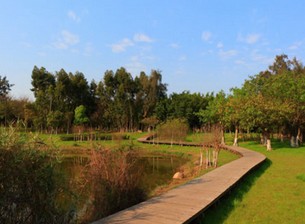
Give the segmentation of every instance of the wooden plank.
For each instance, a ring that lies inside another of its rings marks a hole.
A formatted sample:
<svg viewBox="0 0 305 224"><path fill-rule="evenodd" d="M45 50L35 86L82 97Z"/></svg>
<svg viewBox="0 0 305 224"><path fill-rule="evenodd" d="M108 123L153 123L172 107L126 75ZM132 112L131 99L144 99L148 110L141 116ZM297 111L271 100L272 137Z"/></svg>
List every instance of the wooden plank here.
<svg viewBox="0 0 305 224"><path fill-rule="evenodd" d="M189 221L201 212L208 208L213 203L229 190L232 186L252 169L256 166L264 161L266 157L259 153L243 148L226 146L228 150L233 151L243 156L243 157L231 162L185 184L169 191L160 196L151 199L95 222L93 224L112 223L127 223L134 224L141 223L145 224L156 223L185 223Z"/></svg>

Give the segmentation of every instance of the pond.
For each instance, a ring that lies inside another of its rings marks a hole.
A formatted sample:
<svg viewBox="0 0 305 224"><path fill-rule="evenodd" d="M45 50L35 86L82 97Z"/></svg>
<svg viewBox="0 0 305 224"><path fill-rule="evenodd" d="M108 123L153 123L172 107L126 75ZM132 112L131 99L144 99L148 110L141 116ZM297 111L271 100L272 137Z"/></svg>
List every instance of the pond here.
<svg viewBox="0 0 305 224"><path fill-rule="evenodd" d="M142 167L141 178L141 185L147 195L151 194L151 192L159 186L165 185L171 182L173 176L175 172L179 171L179 168L186 163L188 159L180 157L174 155L160 154L146 154L140 156L139 163ZM64 180L66 188L60 196L59 199L59 203L61 207L66 210L72 210L78 213L84 212L86 208L83 202L88 201L89 195L85 195L80 192L81 186L79 186L80 180L84 169L89 162L88 157L78 156L64 158L59 165L58 170L64 174L64 178L61 180Z"/></svg>

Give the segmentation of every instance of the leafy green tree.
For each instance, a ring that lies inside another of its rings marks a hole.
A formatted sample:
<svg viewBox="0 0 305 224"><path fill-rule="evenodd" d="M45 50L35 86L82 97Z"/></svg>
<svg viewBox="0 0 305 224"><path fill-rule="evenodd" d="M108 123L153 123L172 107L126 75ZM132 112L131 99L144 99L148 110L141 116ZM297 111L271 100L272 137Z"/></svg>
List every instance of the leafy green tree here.
<svg viewBox="0 0 305 224"><path fill-rule="evenodd" d="M243 110L244 115L243 122L248 124L249 127L253 128L257 128L262 131L263 137L262 142L267 145L267 150L271 150L271 134L283 124L289 115L290 113L288 109L289 105L287 96L285 97L285 92L290 92L291 86L286 84L288 80L284 81L285 74L291 73L291 63L286 55L280 55L275 58L273 65L269 66L269 70L261 72L257 75L252 77L248 80L247 79L242 87L246 94L245 106Z"/></svg>
<svg viewBox="0 0 305 224"><path fill-rule="evenodd" d="M114 100L114 108L115 110L117 123L120 130L129 130L133 128L134 103L134 82L132 77L130 73L127 72L125 68L122 67L116 71L114 78L116 82L116 92Z"/></svg>
<svg viewBox="0 0 305 224"><path fill-rule="evenodd" d="M200 128L202 124L197 113L201 110L203 110L207 107L208 101L204 96L198 93L193 93L192 95L189 91L185 91L181 93L180 94L176 93L171 94L169 98L169 105L167 106L168 110L168 116L174 118L186 119L191 129Z"/></svg>
<svg viewBox="0 0 305 224"><path fill-rule="evenodd" d="M7 76L1 77L0 75L0 123L2 123L3 122L6 126L8 118L10 107L9 103L10 99L9 99L8 95L11 90L11 88L13 85L14 84L10 84L6 77Z"/></svg>
<svg viewBox="0 0 305 224"><path fill-rule="evenodd" d="M171 141L171 144L173 144L173 142L180 142L185 141L185 139L188 133L189 129L189 127L187 121L184 119L170 119L166 121L166 122L159 125L158 124L157 131L157 136L159 140Z"/></svg>
<svg viewBox="0 0 305 224"><path fill-rule="evenodd" d="M43 67L39 68L35 66L34 67L32 73L32 84L33 88L31 89L34 93L34 95L36 99L34 105L35 103L35 108L37 112L39 111L39 113L35 114L40 117L35 118L35 120L40 122L35 122L36 124L40 126L42 130L46 128L47 124L47 116L50 111L52 111L53 107L54 95L55 81L56 83L55 77Z"/></svg>
<svg viewBox="0 0 305 224"><path fill-rule="evenodd" d="M248 100L245 93L244 89L236 88L232 88L231 91L232 94L228 96L226 107L227 125L233 125L235 129L235 132L233 145L236 146L238 145L238 137L239 129L242 128L248 130L251 128L247 122L243 122L244 119L246 119L245 110L245 104L246 106Z"/></svg>
<svg viewBox="0 0 305 224"><path fill-rule="evenodd" d="M89 115L94 109L94 99L91 98L90 89L88 82L83 73L79 72L77 72L73 75L71 72L69 75L71 82L71 92L72 104L74 109L80 105L84 105L87 109Z"/></svg>
<svg viewBox="0 0 305 224"><path fill-rule="evenodd" d="M201 109L197 114L200 120L203 124L205 127L209 129L215 125L217 125L221 127L222 133L222 139L221 143L223 144L225 143L224 132L225 127L228 125L228 120L227 111L226 106L227 108L227 98L226 94L222 91L220 91L220 92L216 94L216 96L210 99L206 108L205 109Z"/></svg>
<svg viewBox="0 0 305 224"><path fill-rule="evenodd" d="M66 132L69 133L72 122L73 121L75 105L74 101L73 92L72 82L69 75L68 74L64 69L62 69L58 72L56 72L56 84L54 92L55 102L56 106L55 110L58 111L62 112L64 117L63 125L62 125L65 129L66 127Z"/></svg>
<svg viewBox="0 0 305 224"><path fill-rule="evenodd" d="M14 84L10 84L6 77L7 76L1 77L0 75L0 98L6 97L11 90L11 88L13 85Z"/></svg>
<svg viewBox="0 0 305 224"><path fill-rule="evenodd" d="M150 131L152 127L153 131L154 129L159 122L159 121L156 116L152 116L152 117L145 118L140 122L146 126L148 126L148 131Z"/></svg>
<svg viewBox="0 0 305 224"><path fill-rule="evenodd" d="M64 120L64 114L60 111L56 110L58 111L53 111L48 114L47 119L47 125L52 128L52 133L55 130L56 135L58 132L58 128L63 124Z"/></svg>
<svg viewBox="0 0 305 224"><path fill-rule="evenodd" d="M19 121L24 121L25 119L25 112L24 114L25 105L30 101L26 98L21 98L17 99L7 96L4 102L0 104L0 124L2 119L6 124L10 124L15 123Z"/></svg>
<svg viewBox="0 0 305 224"><path fill-rule="evenodd" d="M89 119L87 115L86 114L86 107L83 105L81 105L75 108L74 119L74 124L79 125L83 125L89 123Z"/></svg>
<svg viewBox="0 0 305 224"><path fill-rule="evenodd" d="M138 115L140 121L143 119L153 116L157 116L159 120L166 120L161 116L166 116L165 114L161 115L161 108L165 105L167 97L166 93L167 89L167 85L162 82L162 77L161 72L153 69L148 77L144 72L140 72L140 76L135 78L136 88L137 89L135 102ZM163 109L163 113L165 112Z"/></svg>

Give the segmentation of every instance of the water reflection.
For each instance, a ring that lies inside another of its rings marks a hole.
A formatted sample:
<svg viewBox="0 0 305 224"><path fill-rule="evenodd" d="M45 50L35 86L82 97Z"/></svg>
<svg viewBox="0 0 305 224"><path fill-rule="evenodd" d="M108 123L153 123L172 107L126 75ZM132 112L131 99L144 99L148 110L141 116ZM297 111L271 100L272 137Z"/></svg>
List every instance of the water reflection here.
<svg viewBox="0 0 305 224"><path fill-rule="evenodd" d="M59 203L62 208L66 210L71 210L71 208L79 214L87 209L86 208L85 204L90 201L88 194L84 194L81 189L81 179L87 164L90 162L88 157L84 156L74 156L72 157L64 158L57 169L64 174L64 180L66 187L66 189L59 198ZM143 171L141 175L141 185L145 192L149 195L156 187L168 184L172 179L173 174L183 165L187 162L187 159L170 155L151 154L149 155L142 155L138 163L143 169L138 168Z"/></svg>

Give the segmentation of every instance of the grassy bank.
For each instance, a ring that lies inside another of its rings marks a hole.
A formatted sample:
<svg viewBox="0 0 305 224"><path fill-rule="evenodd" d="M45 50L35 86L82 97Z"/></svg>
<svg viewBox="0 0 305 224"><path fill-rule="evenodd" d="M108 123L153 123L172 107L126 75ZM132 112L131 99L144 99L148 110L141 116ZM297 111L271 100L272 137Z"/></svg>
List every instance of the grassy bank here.
<svg viewBox="0 0 305 224"><path fill-rule="evenodd" d="M266 155L267 159L261 166L254 170L241 181L237 185L232 191L215 205L205 212L204 217L198 223L259 223L304 223L305 205L305 147L295 148L290 148L288 144L284 144L277 142L273 145L274 151L267 152L264 147L254 142L249 142L245 143L241 143L241 146L247 148L260 152Z"/></svg>
<svg viewBox="0 0 305 224"><path fill-rule="evenodd" d="M39 135L40 139L48 144L53 144L57 148L61 150L64 157L73 157L86 156L91 148L95 148L99 147L106 148L115 148L119 145L133 145L133 148L140 151L141 155L147 156L160 155L172 155L176 157L181 157L187 160L187 161L179 170L184 172L185 178L181 180L174 180L167 184L157 187L154 191L149 193L150 197L151 196L157 195L166 191L174 187L203 174L211 170L212 169L199 169L195 164L199 163L200 157L200 149L197 147L182 146L174 145L175 146L156 144L146 144L140 143L136 140L143 136L147 135L147 133L128 133L128 139L123 139L92 141L75 141L71 140L67 141L63 141L61 136L57 135ZM234 160L238 158L238 156L222 149L219 155L218 165L221 166Z"/></svg>

